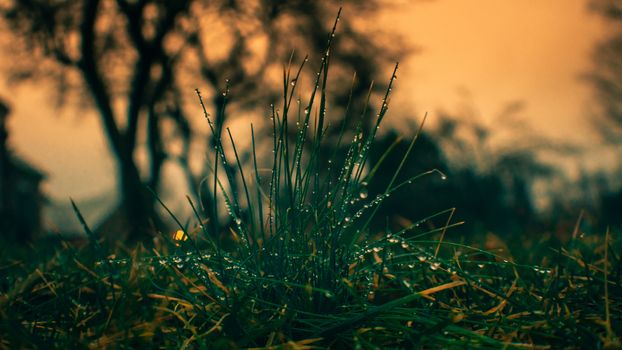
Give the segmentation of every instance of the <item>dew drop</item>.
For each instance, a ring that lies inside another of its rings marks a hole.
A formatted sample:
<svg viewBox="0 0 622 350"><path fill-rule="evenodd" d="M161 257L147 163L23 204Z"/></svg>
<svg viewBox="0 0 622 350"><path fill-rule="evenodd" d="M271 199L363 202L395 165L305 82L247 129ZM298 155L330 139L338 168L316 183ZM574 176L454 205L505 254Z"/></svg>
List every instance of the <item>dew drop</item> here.
<svg viewBox="0 0 622 350"><path fill-rule="evenodd" d="M359 192L359 196L361 199L365 199L368 198L368 190L364 187L362 188L361 188Z"/></svg>

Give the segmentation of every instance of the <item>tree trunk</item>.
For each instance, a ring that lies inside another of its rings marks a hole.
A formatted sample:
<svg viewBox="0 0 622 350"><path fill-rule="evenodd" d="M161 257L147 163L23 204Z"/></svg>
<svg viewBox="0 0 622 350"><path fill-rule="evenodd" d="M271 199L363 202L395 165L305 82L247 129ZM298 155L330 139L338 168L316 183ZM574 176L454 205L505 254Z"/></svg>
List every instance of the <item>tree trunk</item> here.
<svg viewBox="0 0 622 350"><path fill-rule="evenodd" d="M117 155L117 161L120 196L120 202L114 213L106 219L104 223L97 229L98 233L114 241L121 241L131 243L135 243L140 242L149 245L153 237L159 234L159 232L167 232L166 226L157 213L155 209L155 199L140 178L138 170L130 155Z"/></svg>
<svg viewBox="0 0 622 350"><path fill-rule="evenodd" d="M153 200L150 199L146 190L139 176L138 171L133 161L126 159L132 157L129 155L125 155L120 160L121 200L121 205L128 227L128 240L133 241L143 240L149 237L150 231L150 219L153 219Z"/></svg>

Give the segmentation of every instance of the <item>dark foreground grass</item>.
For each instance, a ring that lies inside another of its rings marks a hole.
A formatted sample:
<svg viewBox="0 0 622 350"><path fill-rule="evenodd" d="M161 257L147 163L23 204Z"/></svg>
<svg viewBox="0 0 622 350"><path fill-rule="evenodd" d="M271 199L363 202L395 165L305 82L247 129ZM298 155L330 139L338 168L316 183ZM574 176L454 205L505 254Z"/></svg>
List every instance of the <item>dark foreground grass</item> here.
<svg viewBox="0 0 622 350"><path fill-rule="evenodd" d="M295 99L302 65L294 76L285 68L283 101L280 108L272 107L269 157L262 157L256 150L266 144L251 127L252 150L244 157L228 131L205 115L216 140L210 161L212 176L202 184L211 188L214 202L223 203L204 215L201 207L188 200L196 215L193 225L181 225L177 234L163 233L152 249L112 247L90 235L89 243L79 249L66 243L19 253L5 246L0 266L0 348L78 349L83 348L180 348L187 349L274 348L300 349L323 348L492 348L619 348L622 323L622 270L619 233L590 234L587 238L577 229L568 245L546 249L540 260L523 265L521 258L468 246L453 239L452 209L416 221L398 231L373 232L369 228L377 208L393 194L417 185L416 178L401 179L399 172L415 142L415 136L400 166L383 193L370 197L366 186L383 167L367 161L377 130L387 111L389 92L396 76L395 69L371 130L341 128L334 132L327 114L326 90L330 57L327 50L307 101ZM423 224L433 219L447 224L437 229ZM418 176L446 176L434 168ZM231 224L221 225L215 218L227 216Z"/></svg>
<svg viewBox="0 0 622 350"><path fill-rule="evenodd" d="M92 246L77 249L64 244L48 251L48 257L35 257L41 250L3 256L0 307L0 348L78 349L83 348L263 348L278 347L295 349L314 348L586 348L619 349L622 308L621 272L618 241L605 244L605 236L586 241L577 237L570 245L543 258L544 265L525 265L480 250L445 242L437 255L438 240L392 234L371 241L340 273L325 272L333 285L322 285L323 277L312 276L314 261L321 258L310 253L303 258L288 252L286 258L290 267L277 266L264 272L262 267L279 262L275 257L260 257L259 269L235 254L205 250L200 253L164 247L149 252L139 247L129 251L121 250L101 261Z"/></svg>

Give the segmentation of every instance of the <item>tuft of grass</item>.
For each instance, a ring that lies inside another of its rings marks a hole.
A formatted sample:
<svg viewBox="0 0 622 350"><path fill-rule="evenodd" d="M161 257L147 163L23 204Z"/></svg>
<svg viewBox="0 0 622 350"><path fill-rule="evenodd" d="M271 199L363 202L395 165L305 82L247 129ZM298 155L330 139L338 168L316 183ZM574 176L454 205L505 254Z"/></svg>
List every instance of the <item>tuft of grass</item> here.
<svg viewBox="0 0 622 350"><path fill-rule="evenodd" d="M373 232L369 228L377 210L395 191L406 191L420 176L446 176L435 168L409 179L400 179L400 172L417 140L416 134L384 192L371 197L366 189L383 164L368 164L368 154L388 109L389 94L397 74L396 65L371 130L364 130L360 121L354 130L345 130L346 119L332 138L326 91L329 85L330 49L337 24L336 20L310 94L298 103L300 80L306 58L292 75L292 62L284 69L282 103L271 108L268 157L258 153L260 138L251 124L251 151L243 154L229 131L205 116L215 140L210 165L213 173L201 185L210 186L215 205L209 214L187 197L195 217L185 225L172 214L179 226L178 232L164 234L151 252L143 248L103 247L75 209L91 240L79 249L63 241L46 255L13 252L1 257L0 348L136 348L149 347L193 349L266 348L301 349L324 348L493 348L620 348L622 298L620 240L608 232L604 237L575 234L568 246L551 249L538 265L519 263L521 258L468 246L451 239L454 208L418 220L396 232ZM431 227L423 224L437 218L446 218L444 227Z"/></svg>

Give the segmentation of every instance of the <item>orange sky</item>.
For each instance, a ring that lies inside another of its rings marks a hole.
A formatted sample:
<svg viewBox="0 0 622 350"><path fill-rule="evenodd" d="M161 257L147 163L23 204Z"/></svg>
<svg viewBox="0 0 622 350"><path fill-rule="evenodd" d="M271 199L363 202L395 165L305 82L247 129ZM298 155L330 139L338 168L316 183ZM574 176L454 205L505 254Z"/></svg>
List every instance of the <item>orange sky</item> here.
<svg viewBox="0 0 622 350"><path fill-rule="evenodd" d="M435 112L441 107L451 111L465 100L464 91L469 91L467 101L475 106L482 121L488 121L508 103L517 100L524 100L528 107L522 114L538 131L562 139L586 143L584 131L590 120L585 118L591 91L580 79L580 75L589 71L591 51L595 43L603 38L604 26L599 17L587 12L587 0L437 0L433 1L393 1L396 5L381 14L381 21L369 20L386 32L404 35L408 42L421 48L421 53L401 61L399 78L390 113L393 120L403 110L416 117L428 110L433 121ZM11 141L18 153L50 174L46 190L56 198L82 197L100 194L114 186L113 165L97 118L82 118L72 111L57 115L50 103L46 88L39 86L6 87L3 83L0 87L0 96L11 103L13 110L10 123Z"/></svg>
<svg viewBox="0 0 622 350"><path fill-rule="evenodd" d="M604 27L600 18L586 10L587 0L477 0L473 1L455 0L441 0L421 3L411 7L411 11L397 11L384 16L387 21L395 24L396 31L407 33L410 40L421 48L421 52L402 63L401 75L409 78L401 81L397 88L402 106L413 100L418 111L435 111L439 106L451 110L464 99L459 91L468 91L470 101L481 113L482 120L489 120L508 103L515 100L523 100L527 105L524 115L539 131L563 138L575 134L591 94L590 87L581 81L581 75L589 72L593 45L602 38Z"/></svg>

